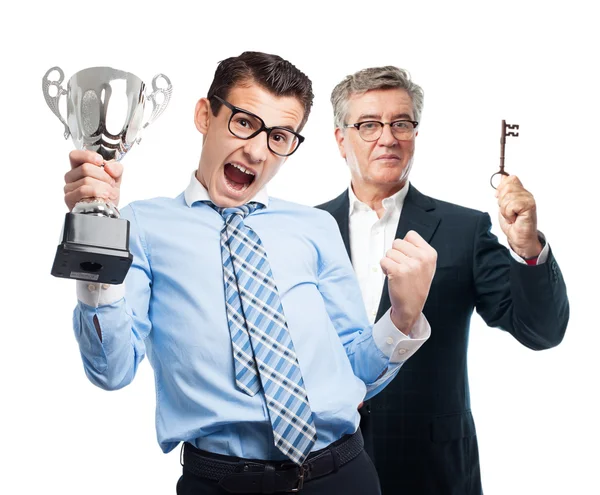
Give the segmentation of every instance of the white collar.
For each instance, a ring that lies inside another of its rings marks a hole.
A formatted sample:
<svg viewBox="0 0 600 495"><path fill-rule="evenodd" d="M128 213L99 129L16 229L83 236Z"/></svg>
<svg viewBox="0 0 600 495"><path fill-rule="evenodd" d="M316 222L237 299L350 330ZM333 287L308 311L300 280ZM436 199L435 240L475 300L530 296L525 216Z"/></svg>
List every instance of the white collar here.
<svg viewBox="0 0 600 495"><path fill-rule="evenodd" d="M393 209L401 210L405 199L409 189L409 181L407 181L403 188L391 196L383 199L382 204L386 211ZM352 185L350 185L348 189L349 199L349 214L351 215L357 211L371 211L370 207L358 199L352 189Z"/></svg>
<svg viewBox="0 0 600 495"><path fill-rule="evenodd" d="M184 193L184 197L187 205L190 207L196 202L201 201L212 201L207 190L198 180L196 176L196 171L194 171L189 184ZM265 186L257 192L257 193L250 201L262 204L267 208L269 204L269 197Z"/></svg>

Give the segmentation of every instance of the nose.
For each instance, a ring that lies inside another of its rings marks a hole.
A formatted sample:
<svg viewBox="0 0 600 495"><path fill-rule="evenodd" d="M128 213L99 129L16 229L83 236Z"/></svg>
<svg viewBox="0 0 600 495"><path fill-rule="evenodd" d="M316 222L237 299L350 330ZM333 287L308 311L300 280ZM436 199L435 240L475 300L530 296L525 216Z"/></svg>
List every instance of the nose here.
<svg viewBox="0 0 600 495"><path fill-rule="evenodd" d="M243 148L244 152L252 163L259 163L264 162L267 158L269 151L267 143L267 132L260 132L258 135L251 139L247 140Z"/></svg>
<svg viewBox="0 0 600 495"><path fill-rule="evenodd" d="M392 147L397 143L397 139L394 136L391 129L391 125L386 123L383 127L381 136L379 137L378 142L381 146Z"/></svg>

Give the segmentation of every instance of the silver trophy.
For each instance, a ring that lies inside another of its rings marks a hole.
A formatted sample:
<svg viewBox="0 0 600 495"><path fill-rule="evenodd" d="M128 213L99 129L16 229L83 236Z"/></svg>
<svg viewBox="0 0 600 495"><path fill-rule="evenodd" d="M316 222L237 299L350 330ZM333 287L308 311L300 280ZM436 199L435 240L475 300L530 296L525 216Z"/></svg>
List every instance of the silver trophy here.
<svg viewBox="0 0 600 495"><path fill-rule="evenodd" d="M169 78L160 73L152 79L152 92L147 96L144 82L133 74L107 67L88 68L75 73L68 82L66 91L61 85L64 79L64 73L58 66L47 71L42 80L42 87L47 104L65 127L64 138L71 136L76 148L94 151L102 155L105 161L115 160L120 161L135 143L140 143L142 131L162 114L171 99L172 87ZM122 283L134 258L129 251L129 221L120 218L115 205L98 198L90 198L76 204L72 211L66 214L61 241L58 247L51 272L52 276L105 283L118 284ZM67 99L67 119L62 118L59 108L59 100L64 94ZM145 100L150 100L153 106L149 116L145 117ZM52 73L58 73L57 81L49 78ZM167 86L158 87L157 82L162 79Z"/></svg>

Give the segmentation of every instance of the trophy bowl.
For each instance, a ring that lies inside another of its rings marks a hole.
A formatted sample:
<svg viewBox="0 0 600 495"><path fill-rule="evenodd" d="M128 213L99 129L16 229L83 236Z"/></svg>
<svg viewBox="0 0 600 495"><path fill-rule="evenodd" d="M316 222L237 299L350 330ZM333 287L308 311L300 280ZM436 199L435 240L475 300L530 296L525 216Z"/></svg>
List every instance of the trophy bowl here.
<svg viewBox="0 0 600 495"><path fill-rule="evenodd" d="M120 161L129 151L134 144L140 142L143 130L163 113L171 98L172 86L167 76L158 73L152 80L152 92L146 96L146 87L143 81L133 74L108 67L93 67L82 70L73 75L68 82L66 91L62 86L65 74L60 67L53 67L47 71L42 80L42 88L47 104L65 127L64 138L71 136L76 148L94 151L101 155L106 162L113 160ZM98 198L86 198L75 205L72 211L66 214L60 243L57 248L51 274L57 277L113 284L122 283L134 258L129 251L129 221L119 218L117 206ZM67 118L62 117L59 107L61 96L66 96ZM151 100L153 106L150 115L146 117L146 100ZM58 74L57 80L49 77L54 73ZM157 83L162 80L166 85L159 87Z"/></svg>

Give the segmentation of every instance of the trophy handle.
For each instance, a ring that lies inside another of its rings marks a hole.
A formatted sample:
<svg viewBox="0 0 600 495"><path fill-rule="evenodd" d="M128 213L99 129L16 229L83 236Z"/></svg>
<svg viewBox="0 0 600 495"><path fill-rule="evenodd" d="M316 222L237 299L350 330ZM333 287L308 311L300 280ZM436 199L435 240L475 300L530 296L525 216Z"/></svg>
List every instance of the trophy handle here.
<svg viewBox="0 0 600 495"><path fill-rule="evenodd" d="M42 80L42 87L45 99L52 112L58 117L65 127L64 136L67 140L70 135L70 131L67 123L60 113L59 104L60 97L67 94L67 92L61 85L64 79L64 73L60 67L53 67L47 71ZM57 81L53 81L48 78L49 74L56 70L59 74L59 78ZM56 96L51 96L49 91L52 86L56 87L57 92Z"/></svg>
<svg viewBox="0 0 600 495"><path fill-rule="evenodd" d="M170 79L165 74L157 74L152 81L153 92L148 96L148 100L152 100L153 107L152 112L147 122L141 127L144 129L158 118L166 108L170 100L172 92L172 87ZM159 78L163 78L168 85L164 88L159 88L156 83ZM163 101L159 104L156 100L156 95L163 94Z"/></svg>

